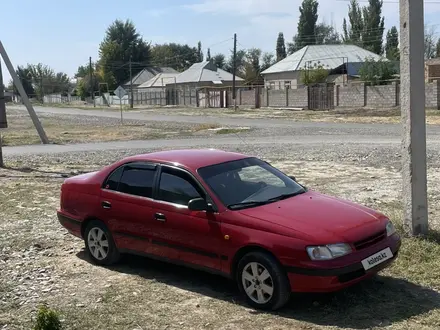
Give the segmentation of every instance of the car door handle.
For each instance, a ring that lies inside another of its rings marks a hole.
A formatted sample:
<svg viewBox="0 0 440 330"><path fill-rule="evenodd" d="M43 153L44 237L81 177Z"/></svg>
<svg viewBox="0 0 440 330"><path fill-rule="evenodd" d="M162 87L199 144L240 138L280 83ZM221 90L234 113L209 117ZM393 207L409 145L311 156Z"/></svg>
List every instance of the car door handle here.
<svg viewBox="0 0 440 330"><path fill-rule="evenodd" d="M166 220L166 216L164 214L160 213L155 213L155 215L154 216L157 221L165 222Z"/></svg>
<svg viewBox="0 0 440 330"><path fill-rule="evenodd" d="M111 207L111 203L107 201L103 201L101 204L104 209L110 209Z"/></svg>

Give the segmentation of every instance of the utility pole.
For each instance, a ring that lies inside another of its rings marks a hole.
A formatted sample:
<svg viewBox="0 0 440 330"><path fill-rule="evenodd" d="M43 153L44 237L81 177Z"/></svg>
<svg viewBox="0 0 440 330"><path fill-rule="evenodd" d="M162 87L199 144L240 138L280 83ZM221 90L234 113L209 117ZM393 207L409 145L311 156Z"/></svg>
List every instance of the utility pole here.
<svg viewBox="0 0 440 330"><path fill-rule="evenodd" d="M39 135L40 139L43 144L48 144L49 141L45 132L35 112L31 103L17 74L1 41L0 42L0 53L10 74L17 89L21 97L23 102L26 107L36 129Z"/></svg>
<svg viewBox="0 0 440 330"><path fill-rule="evenodd" d="M92 61L92 57L89 57L89 67L90 85L90 92L91 98L93 101L94 107L95 105L94 92L93 75Z"/></svg>
<svg viewBox="0 0 440 330"><path fill-rule="evenodd" d="M237 62L236 64L237 56L237 36L235 32L234 36L234 40L233 57L233 86L232 86L234 109L235 110L237 109L236 98L236 78Z"/></svg>
<svg viewBox="0 0 440 330"><path fill-rule="evenodd" d="M0 133L2 128L6 128L8 127L7 123L6 110L4 92L3 76L2 75L1 60L0 63ZM0 167L4 167L4 163L3 159L2 148L3 141L2 140L3 138L1 133L0 134Z"/></svg>
<svg viewBox="0 0 440 330"><path fill-rule="evenodd" d="M134 101L133 99L134 97L133 88L132 65L132 55L130 55L129 67L130 81L130 98L131 96L130 104L130 108L133 108Z"/></svg>
<svg viewBox="0 0 440 330"><path fill-rule="evenodd" d="M43 87L44 89L43 82L43 77L41 73L39 74L41 74L40 77L40 87L41 99L41 103L44 104L44 94Z"/></svg>
<svg viewBox="0 0 440 330"><path fill-rule="evenodd" d="M401 44L400 51L401 109L403 128L402 165L404 221L405 229L412 235L426 235L429 229L428 222L427 183L426 130L425 103L424 58L424 5L422 0L400 0L400 32Z"/></svg>

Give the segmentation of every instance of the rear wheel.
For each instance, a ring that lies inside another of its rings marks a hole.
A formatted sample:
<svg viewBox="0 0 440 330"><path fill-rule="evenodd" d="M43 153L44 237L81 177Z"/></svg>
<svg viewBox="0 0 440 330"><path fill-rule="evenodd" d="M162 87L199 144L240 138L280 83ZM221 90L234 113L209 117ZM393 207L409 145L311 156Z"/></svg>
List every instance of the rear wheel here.
<svg viewBox="0 0 440 330"><path fill-rule="evenodd" d="M240 290L246 298L249 305L259 309L270 310L275 310L280 308L288 302L291 292L290 285L286 274L276 259L268 253L260 252L252 252L245 255L238 263L236 278Z"/></svg>
<svg viewBox="0 0 440 330"><path fill-rule="evenodd" d="M120 258L120 254L115 244L112 236L105 224L97 220L93 220L88 224L86 228L84 237L86 249L87 252L92 261L96 264L103 265L110 265L116 263Z"/></svg>

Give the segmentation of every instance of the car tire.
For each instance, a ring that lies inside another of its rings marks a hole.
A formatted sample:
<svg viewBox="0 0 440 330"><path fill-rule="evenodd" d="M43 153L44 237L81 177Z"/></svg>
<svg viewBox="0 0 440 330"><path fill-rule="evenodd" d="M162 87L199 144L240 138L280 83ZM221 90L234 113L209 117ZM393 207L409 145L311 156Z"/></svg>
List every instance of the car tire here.
<svg viewBox="0 0 440 330"><path fill-rule="evenodd" d="M102 265L110 265L118 262L120 258L120 254L115 244L112 234L103 222L96 220L92 220L87 226L85 230L84 237L86 252L90 258L95 264Z"/></svg>
<svg viewBox="0 0 440 330"><path fill-rule="evenodd" d="M257 252L251 252L242 257L237 266L236 280L240 290L245 297L249 305L257 309L270 310L276 310L282 307L289 301L291 294L290 284L286 273L278 261L269 253L256 251ZM255 276L255 270L258 274Z"/></svg>

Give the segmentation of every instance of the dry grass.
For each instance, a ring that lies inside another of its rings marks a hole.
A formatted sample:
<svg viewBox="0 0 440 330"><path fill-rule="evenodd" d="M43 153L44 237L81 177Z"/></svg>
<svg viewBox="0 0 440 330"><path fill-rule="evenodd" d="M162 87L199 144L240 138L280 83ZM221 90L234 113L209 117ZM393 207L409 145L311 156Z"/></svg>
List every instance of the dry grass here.
<svg viewBox="0 0 440 330"><path fill-rule="evenodd" d="M342 292L329 295L294 295L289 306L276 313L258 312L247 307L233 284L223 278L138 257L127 257L120 265L108 268L91 265L84 255L82 242L65 233L57 221L55 215L62 177L47 171L68 173L74 168L89 171L99 165L80 163L67 167L62 162L54 164L33 164L44 168L46 172L32 172L12 170L0 170L0 288L0 328L7 324L6 329L30 329L31 318L40 303L47 302L49 306L60 312L66 329L346 329L370 329L386 327L391 330L408 329L438 329L440 324L440 237L435 231L427 240L405 238L400 255L393 266L374 279ZM280 158L271 162L311 187L325 192L359 201L384 211L398 222L400 218L397 190L398 183L396 171L392 169L360 168L355 165L345 165L337 163L310 163L288 162ZM436 173L430 172L430 205L439 204L434 186L439 186L440 180ZM439 212L434 208L431 218L435 219Z"/></svg>
<svg viewBox="0 0 440 330"><path fill-rule="evenodd" d="M214 124L206 124L194 125L186 124L171 125L155 122L143 122L125 121L122 126L118 119L98 118L77 118L80 116L56 115L44 114L43 112L39 117L50 141L59 144L114 141L129 140L143 140L190 136L194 134L210 134L209 129L217 128L218 126ZM8 122L9 128L2 130L3 140L3 144L7 146L34 144L39 144L40 140L35 128L26 111L8 110Z"/></svg>

